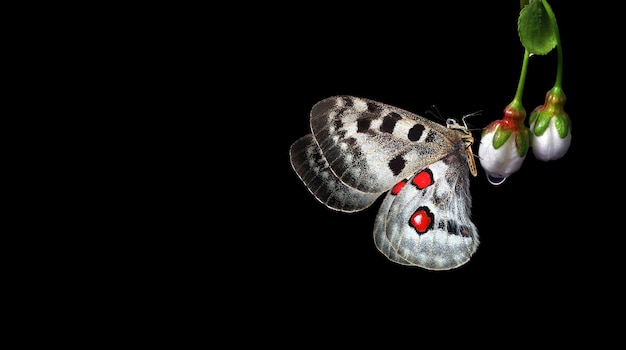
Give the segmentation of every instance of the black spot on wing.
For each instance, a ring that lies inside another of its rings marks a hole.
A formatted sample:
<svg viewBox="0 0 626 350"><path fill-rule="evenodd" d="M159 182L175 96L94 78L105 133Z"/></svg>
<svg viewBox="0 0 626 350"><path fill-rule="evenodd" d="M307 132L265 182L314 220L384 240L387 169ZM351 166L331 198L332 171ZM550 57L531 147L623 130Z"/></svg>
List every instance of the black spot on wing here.
<svg viewBox="0 0 626 350"><path fill-rule="evenodd" d="M368 102L367 105L367 111L373 113L380 113L381 109L381 106L378 104L370 102Z"/></svg>
<svg viewBox="0 0 626 350"><path fill-rule="evenodd" d="M362 133L368 132L368 131L370 128L371 120L369 119L359 119L357 122L357 132Z"/></svg>
<svg viewBox="0 0 626 350"><path fill-rule="evenodd" d="M449 220L447 222L447 229L448 233L456 235L458 234L458 229L457 224L455 221Z"/></svg>
<svg viewBox="0 0 626 350"><path fill-rule="evenodd" d="M472 236L472 232L469 226L458 224L458 223L452 220L447 220L445 223L446 223L447 231L449 234L466 237L470 237ZM443 224L442 226L443 222L440 222L440 228L444 229Z"/></svg>
<svg viewBox="0 0 626 350"><path fill-rule="evenodd" d="M397 175L401 173L405 166L406 162L401 155L399 155L389 161L388 165L390 169L393 173L395 175Z"/></svg>
<svg viewBox="0 0 626 350"><path fill-rule="evenodd" d="M425 139L425 142L433 142L435 139L435 134L431 129L427 135Z"/></svg>
<svg viewBox="0 0 626 350"><path fill-rule="evenodd" d="M418 141L421 137L425 129L424 125L416 124L409 130L408 135L407 135L410 141Z"/></svg>
<svg viewBox="0 0 626 350"><path fill-rule="evenodd" d="M402 117L398 114L394 112L391 112L384 117L380 129L381 132L392 133L398 120L400 120Z"/></svg>

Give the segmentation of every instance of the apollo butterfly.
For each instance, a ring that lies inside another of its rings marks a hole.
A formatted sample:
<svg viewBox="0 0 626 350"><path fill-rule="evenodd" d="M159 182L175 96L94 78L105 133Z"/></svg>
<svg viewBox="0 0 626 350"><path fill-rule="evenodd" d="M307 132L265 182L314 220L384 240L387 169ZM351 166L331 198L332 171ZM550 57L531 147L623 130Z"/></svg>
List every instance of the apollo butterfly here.
<svg viewBox="0 0 626 350"><path fill-rule="evenodd" d="M417 266L431 270L445 270L458 267L466 263L476 251L479 244L477 229L471 220L471 200L469 174L476 176L477 172L471 147L474 140L468 128L449 118L444 126L405 110L368 99L349 96L333 96L320 101L312 107L310 115L311 132L294 142L289 150L292 168L316 199L331 209L346 212L360 211L372 205L383 193L387 192L375 219L373 234L376 248L391 261L405 265Z"/></svg>

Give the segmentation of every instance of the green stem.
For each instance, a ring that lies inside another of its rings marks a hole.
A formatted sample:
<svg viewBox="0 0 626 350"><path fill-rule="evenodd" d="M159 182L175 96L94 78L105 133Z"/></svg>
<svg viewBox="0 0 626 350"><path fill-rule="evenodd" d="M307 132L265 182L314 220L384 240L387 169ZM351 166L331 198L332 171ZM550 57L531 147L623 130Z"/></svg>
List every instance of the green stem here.
<svg viewBox="0 0 626 350"><path fill-rule="evenodd" d="M516 93L514 99L511 104L517 106L522 106L522 99L525 82L529 58L529 50L525 49L523 62L520 76Z"/></svg>
<svg viewBox="0 0 626 350"><path fill-rule="evenodd" d="M561 88L562 86L563 64L563 59L562 48L559 30L557 25L556 18L550 6L546 0L541 0L552 24L557 43L557 72L554 87Z"/></svg>

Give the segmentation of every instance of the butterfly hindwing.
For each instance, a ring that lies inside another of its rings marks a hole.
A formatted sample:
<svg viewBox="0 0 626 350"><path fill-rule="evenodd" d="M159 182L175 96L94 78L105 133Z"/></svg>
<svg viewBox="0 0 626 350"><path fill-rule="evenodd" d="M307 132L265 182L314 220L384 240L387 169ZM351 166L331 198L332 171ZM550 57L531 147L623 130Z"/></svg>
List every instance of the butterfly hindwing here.
<svg viewBox="0 0 626 350"><path fill-rule="evenodd" d="M381 205L375 221L374 240L378 249L391 260L403 265L414 265L433 270L441 270L455 268L467 262L478 247L479 242L476 228L470 219L471 197L469 190L469 182L468 167L459 154L452 154L420 171L406 180L402 181L389 192Z"/></svg>

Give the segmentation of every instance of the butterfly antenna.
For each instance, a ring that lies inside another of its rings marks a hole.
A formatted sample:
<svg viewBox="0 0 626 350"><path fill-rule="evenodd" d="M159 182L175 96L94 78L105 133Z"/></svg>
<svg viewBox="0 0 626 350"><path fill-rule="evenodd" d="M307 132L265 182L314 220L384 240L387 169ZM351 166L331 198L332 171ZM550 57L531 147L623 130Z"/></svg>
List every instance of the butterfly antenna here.
<svg viewBox="0 0 626 350"><path fill-rule="evenodd" d="M432 109L427 110L426 113L431 115L437 119L441 121L444 121L445 119L441 114L439 110L436 105L435 106L434 104L429 107Z"/></svg>

